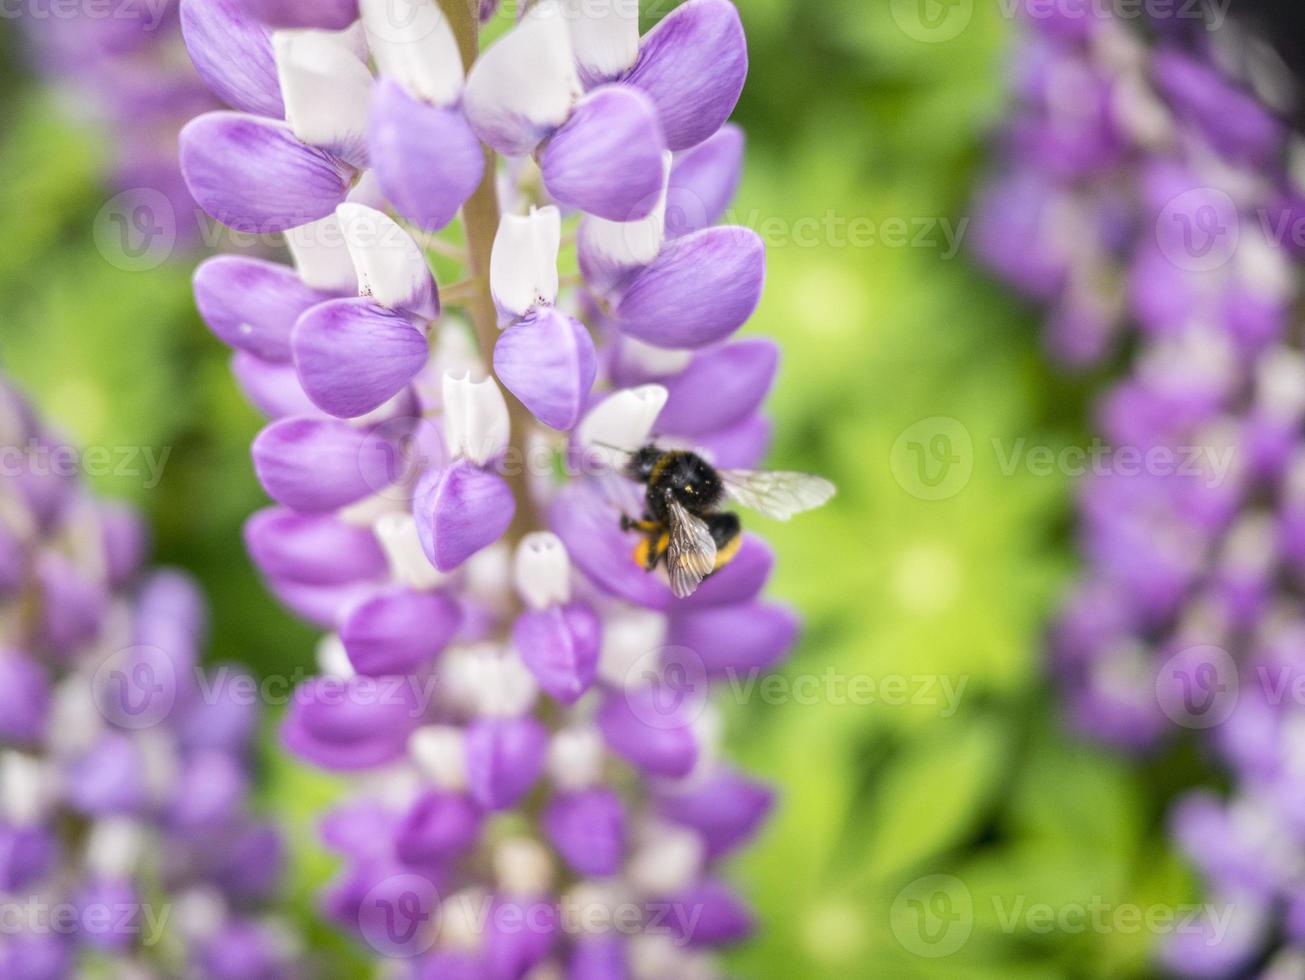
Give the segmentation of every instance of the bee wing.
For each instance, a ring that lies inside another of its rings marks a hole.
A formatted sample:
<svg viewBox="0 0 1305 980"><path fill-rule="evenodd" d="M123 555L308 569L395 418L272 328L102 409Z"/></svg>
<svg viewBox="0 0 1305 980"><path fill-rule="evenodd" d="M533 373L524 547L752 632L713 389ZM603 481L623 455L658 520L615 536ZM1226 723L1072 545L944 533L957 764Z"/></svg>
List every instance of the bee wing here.
<svg viewBox="0 0 1305 980"><path fill-rule="evenodd" d="M669 534L667 565L673 594L679 598L686 598L694 593L699 585L715 568L717 549L707 524L684 508L673 496L668 494Z"/></svg>
<svg viewBox="0 0 1305 980"><path fill-rule="evenodd" d="M821 506L830 500L836 492L836 486L826 479L805 473L778 471L723 470L720 474L727 496L743 506L775 519L787 520L798 513Z"/></svg>

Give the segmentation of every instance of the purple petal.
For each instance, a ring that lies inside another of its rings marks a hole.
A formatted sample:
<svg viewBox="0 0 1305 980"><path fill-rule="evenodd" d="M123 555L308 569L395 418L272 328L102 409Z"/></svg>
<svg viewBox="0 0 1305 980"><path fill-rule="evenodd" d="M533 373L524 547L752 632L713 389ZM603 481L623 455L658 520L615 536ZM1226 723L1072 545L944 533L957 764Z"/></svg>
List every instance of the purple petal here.
<svg viewBox="0 0 1305 980"><path fill-rule="evenodd" d="M624 79L647 93L657 107L669 148L676 151L692 148L712 135L724 124L737 103L747 75L748 63L746 40L738 12L729 0L689 0L662 20L642 39L639 60Z"/></svg>
<svg viewBox="0 0 1305 980"><path fill-rule="evenodd" d="M40 639L44 646L57 656L67 656L95 638L100 630L106 610L108 600L101 583L90 578L68 560L52 551L40 555L37 566L37 578L40 588Z"/></svg>
<svg viewBox="0 0 1305 980"><path fill-rule="evenodd" d="M392 483L398 454L392 442L379 433L372 433L335 419L307 417L292 417L275 421L262 430L253 443L252 452L256 473L264 488L274 500L296 510L312 512L336 509L380 491Z"/></svg>
<svg viewBox="0 0 1305 980"><path fill-rule="evenodd" d="M604 933L579 938L574 947L567 974L568 980L628 980L630 973L627 960L626 941L624 937L616 934Z"/></svg>
<svg viewBox="0 0 1305 980"><path fill-rule="evenodd" d="M483 976L489 978L525 978L550 952L557 935L557 908L551 901L522 899L497 899L491 908L484 943L484 954L488 966Z"/></svg>
<svg viewBox="0 0 1305 980"><path fill-rule="evenodd" d="M675 897L673 904L681 908L692 909L700 914L692 924L678 920L667 923L680 941L695 946L708 945L712 946L737 942L748 937L755 927L752 914L728 885L715 879L704 879L688 890Z"/></svg>
<svg viewBox="0 0 1305 980"><path fill-rule="evenodd" d="M357 859L377 857L388 853L399 819L388 807L373 797L362 797L353 799L329 811L319 823L319 836L324 846L339 854Z"/></svg>
<svg viewBox="0 0 1305 980"><path fill-rule="evenodd" d="M685 792L665 795L659 801L657 810L665 818L692 828L701 834L706 844L708 860L714 860L728 853L752 837L774 807L774 793L770 788L741 774L724 770L717 773L707 782L694 786Z"/></svg>
<svg viewBox="0 0 1305 980"><path fill-rule="evenodd" d="M249 15L242 0L182 0L180 7L180 22L185 43L195 69L212 92L233 108L279 119L285 115L269 29Z"/></svg>
<svg viewBox="0 0 1305 980"><path fill-rule="evenodd" d="M341 585L310 585L287 579L268 577L267 585L272 594L285 606L310 623L328 629L335 629L346 612L368 597L376 588L375 583L349 583Z"/></svg>
<svg viewBox="0 0 1305 980"><path fill-rule="evenodd" d="M692 771L698 759L698 744L685 711L686 702L678 704L674 693L652 687L643 687L610 693L596 717L598 726L611 750L638 768L652 774L676 778L684 777Z"/></svg>
<svg viewBox="0 0 1305 980"><path fill-rule="evenodd" d="M779 357L778 345L767 339L749 339L698 354L683 372L662 382L668 391L667 403L658 417L655 431L684 436L693 436L728 428L743 421L762 404L775 378Z"/></svg>
<svg viewBox="0 0 1305 980"><path fill-rule="evenodd" d="M513 642L524 663L547 693L564 704L574 704L592 685L596 674L601 642L601 625L597 617L588 606L578 602L565 607L554 606L541 610L530 610L518 617L513 629Z"/></svg>
<svg viewBox="0 0 1305 980"><path fill-rule="evenodd" d="M700 436L695 440L699 449L709 455L716 466L725 469L754 469L759 467L768 452L773 432L773 425L764 416L757 414L729 428Z"/></svg>
<svg viewBox="0 0 1305 980"><path fill-rule="evenodd" d="M763 241L749 229L727 226L708 229L671 241L652 264L638 273L625 288L615 308L616 323L622 331L653 345L670 348L699 348L728 337L752 315L760 300L765 272L765 257Z"/></svg>
<svg viewBox="0 0 1305 980"><path fill-rule="evenodd" d="M343 200L356 173L352 167L326 152L298 141L286 123L238 113L216 112L202 115L188 123L179 136L181 168L191 194L208 215L234 229L258 235L284 231L330 215Z"/></svg>
<svg viewBox="0 0 1305 980"><path fill-rule="evenodd" d="M542 423L558 430L569 430L577 423L585 407L597 373L597 359L593 342L588 330L576 320L551 308L542 308L503 331L496 344L493 357L495 375Z"/></svg>
<svg viewBox="0 0 1305 980"><path fill-rule="evenodd" d="M6 942L0 946L0 974L12 980L63 980L72 975L74 970L72 944L67 936L17 933L6 937Z"/></svg>
<svg viewBox="0 0 1305 980"><path fill-rule="evenodd" d="M133 884L124 880L103 879L91 881L81 886L75 895L75 904L80 906L77 935L87 947L113 954L123 954L137 942L141 926L137 919L141 912L140 899ZM109 910L111 914L100 914L99 910Z"/></svg>
<svg viewBox="0 0 1305 980"><path fill-rule="evenodd" d="M290 980L295 974L288 960L283 937L260 923L229 919L215 934L198 942L195 957L202 966L202 975L208 980L245 980L252 977L261 980Z"/></svg>
<svg viewBox="0 0 1305 980"><path fill-rule="evenodd" d="M350 611L341 624L340 635L351 663L360 674L375 676L408 674L431 661L450 641L457 632L462 617L459 605L441 592L420 592L401 587L395 587L368 598Z"/></svg>
<svg viewBox="0 0 1305 980"><path fill-rule="evenodd" d="M302 514L274 506L258 512L249 519L244 528L244 539L251 556L261 571L268 576L283 577L307 584L332 585L384 578L388 571L388 562L372 530L340 520L335 514Z"/></svg>
<svg viewBox="0 0 1305 980"><path fill-rule="evenodd" d="M143 760L129 736L116 732L108 732L88 751L73 762L66 773L65 787L71 805L82 813L98 816L131 812L143 805L148 797L143 772Z"/></svg>
<svg viewBox="0 0 1305 980"><path fill-rule="evenodd" d="M415 100L391 79L380 79L373 97L368 135L370 163L387 198L404 217L428 231L444 229L482 181L486 156L460 106L442 107Z"/></svg>
<svg viewBox="0 0 1305 980"><path fill-rule="evenodd" d="M18 650L0 650L0 743L14 743L27 744L39 741L44 731L50 703L50 681L46 669L36 660Z"/></svg>
<svg viewBox="0 0 1305 980"><path fill-rule="evenodd" d="M550 841L575 872L586 877L606 877L616 874L620 869L625 850L626 832L626 816L621 800L613 791L605 788L597 788L559 796L551 801L543 815L543 825Z"/></svg>
<svg viewBox="0 0 1305 980"><path fill-rule="evenodd" d="M459 794L436 791L428 791L418 798L401 821L395 833L395 853L401 861L411 865L438 865L463 853L475 844L480 833L482 817L480 809L467 797Z"/></svg>
<svg viewBox="0 0 1305 980"><path fill-rule="evenodd" d="M498 540L506 531L514 517L516 504L511 489L503 478L461 458L448 467L428 473L418 485L414 500L414 512L423 549L436 568L444 572L452 571L472 555Z"/></svg>
<svg viewBox="0 0 1305 980"><path fill-rule="evenodd" d="M786 608L759 603L747 603L703 610L676 616L671 625L667 643L685 647L696 652L703 662L710 677L721 677L732 672L765 671L782 660L796 639L799 626L797 617Z"/></svg>
<svg viewBox="0 0 1305 980"><path fill-rule="evenodd" d="M201 315L217 337L229 345L268 361L283 362L291 358L290 337L296 320L308 309L331 298L330 294L308 288L291 267L257 259L226 255L207 259L198 268L194 277L195 300Z"/></svg>
<svg viewBox="0 0 1305 980"><path fill-rule="evenodd" d="M243 768L232 755L222 752L210 751L195 755L188 760L181 774L169 814L169 825L183 831L194 832L219 826L234 816L244 804L248 788L248 782Z"/></svg>
<svg viewBox="0 0 1305 980"><path fill-rule="evenodd" d="M99 510L99 518L103 534L105 558L110 585L114 588L120 588L126 585L139 571L150 549L150 536L148 527L139 512L127 505L109 502L102 505ZM0 594L5 591L4 575L0 573ZM0 539L0 549L4 548L4 541Z"/></svg>
<svg viewBox="0 0 1305 980"><path fill-rule="evenodd" d="M321 412L303 390L293 364L269 362L240 350L232 357L231 370L240 388L253 406L266 416L273 419L296 415L314 415Z"/></svg>
<svg viewBox="0 0 1305 980"><path fill-rule="evenodd" d="M0 889L13 896L41 881L51 871L59 856L58 840L52 832L41 826L12 826L0 823Z"/></svg>
<svg viewBox="0 0 1305 980"><path fill-rule="evenodd" d="M249 745L257 727L259 706L249 692L257 690L257 683L252 675L235 666L224 664L209 673L209 693L187 705L186 713L177 719L180 727L179 737L183 746L190 751L215 750L230 753L240 753Z"/></svg>
<svg viewBox="0 0 1305 980"><path fill-rule="evenodd" d="M282 725L282 739L287 748L302 758L328 769L350 770L377 767L405 754L408 735L420 723L422 706L412 685L405 678L317 677L299 685Z"/></svg>
<svg viewBox="0 0 1305 980"><path fill-rule="evenodd" d="M351 297L322 303L303 314L295 325L292 342L297 373L305 392L321 410L340 418L356 418L382 405L402 389L424 366L430 353L425 332L403 313L387 310L366 297Z"/></svg>
<svg viewBox="0 0 1305 980"><path fill-rule="evenodd" d="M613 221L626 222L646 218L659 203L665 172L663 154L666 148L655 109L647 97L629 86L614 85L598 88L578 103L567 122L553 136L539 158L545 188L558 203Z"/></svg>
<svg viewBox="0 0 1305 980"><path fill-rule="evenodd" d="M542 772L548 740L547 730L538 722L530 718L507 719L489 718L475 721L466 730L466 763L470 795L486 810L501 810L512 807L532 788Z"/></svg>
<svg viewBox="0 0 1305 980"><path fill-rule="evenodd" d="M666 238L671 239L692 233L713 225L721 218L736 193L741 177L744 148L744 134L738 126L728 124L706 141L676 157L671 170L665 214Z"/></svg>
<svg viewBox="0 0 1305 980"><path fill-rule="evenodd" d="M264 23L276 28L313 28L338 31L348 27L359 18L359 0L240 0L253 16Z"/></svg>

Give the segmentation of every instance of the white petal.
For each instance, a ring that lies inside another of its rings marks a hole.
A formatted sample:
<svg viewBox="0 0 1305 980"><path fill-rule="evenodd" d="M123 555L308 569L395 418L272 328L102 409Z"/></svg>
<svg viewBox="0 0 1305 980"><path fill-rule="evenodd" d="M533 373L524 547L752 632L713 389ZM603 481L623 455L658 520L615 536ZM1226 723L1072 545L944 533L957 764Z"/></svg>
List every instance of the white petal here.
<svg viewBox="0 0 1305 980"><path fill-rule="evenodd" d="M705 844L697 833L688 829L666 824L654 824L647 828L644 839L631 859L626 870L627 878L635 888L646 894L657 895L675 894L688 888L697 880L705 854Z"/></svg>
<svg viewBox="0 0 1305 980"><path fill-rule="evenodd" d="M494 869L499 892L507 895L528 896L545 895L551 890L554 876L554 865L549 853L541 844L524 836L505 839L497 846L493 858Z"/></svg>
<svg viewBox="0 0 1305 980"><path fill-rule="evenodd" d="M532 7L519 24L486 50L470 71L463 101L469 121L483 140L502 153L521 157L532 151L545 136L565 122L582 89L572 53L568 25L557 0L543 0Z"/></svg>
<svg viewBox="0 0 1305 980"><path fill-rule="evenodd" d="M410 756L421 771L438 788L450 790L461 790L467 786L464 737L461 729L451 726L432 725L419 728L410 735L408 746Z"/></svg>
<svg viewBox="0 0 1305 980"><path fill-rule="evenodd" d="M691 350L658 348L632 337L622 337L620 345L620 360L623 365L637 367L645 377L650 376L658 377L677 374L686 368L693 358L695 352Z"/></svg>
<svg viewBox="0 0 1305 980"><path fill-rule="evenodd" d="M608 684L619 689L631 688L647 683L646 670L658 661L658 653L665 644L668 625L665 615L651 611L631 607L610 615L604 625L599 663L599 676Z"/></svg>
<svg viewBox="0 0 1305 980"><path fill-rule="evenodd" d="M576 61L591 81L606 81L615 78L633 66L638 58L640 44L638 0L565 0L570 35Z"/></svg>
<svg viewBox="0 0 1305 980"><path fill-rule="evenodd" d="M345 243L339 220L334 213L316 221L291 229L284 233L284 240L291 253L295 267L302 281L310 287L331 292L345 292L356 288L357 274Z"/></svg>
<svg viewBox="0 0 1305 980"><path fill-rule="evenodd" d="M412 96L440 106L454 105L459 99L464 79L464 70L457 43L450 26L437 4L431 0L361 0L362 21L379 73L395 80Z"/></svg>
<svg viewBox="0 0 1305 980"><path fill-rule="evenodd" d="M134 876L145 845L144 829L135 821L124 817L112 817L96 821L91 827L85 847L85 864L93 875L111 879L127 879Z"/></svg>
<svg viewBox="0 0 1305 980"><path fill-rule="evenodd" d="M355 676L356 672L348 656L345 646L336 633L325 634L318 642L315 651L315 659L319 670L322 674L332 677L347 678Z"/></svg>
<svg viewBox="0 0 1305 980"><path fill-rule="evenodd" d="M433 566L421 546L414 515L405 512L386 514L377 519L374 525L374 532L388 558L393 579L413 589L426 590L435 588L447 581L448 577Z"/></svg>
<svg viewBox="0 0 1305 980"><path fill-rule="evenodd" d="M422 250L407 232L385 214L365 205L347 202L337 208L345 240L357 272L359 294L371 297L383 307L408 311L431 320L437 313L430 270Z"/></svg>
<svg viewBox="0 0 1305 980"><path fill-rule="evenodd" d="M361 163L365 158L368 111L373 79L367 67L342 36L323 31L276 31L272 39L287 119L297 137L308 144L326 149L353 163Z"/></svg>
<svg viewBox="0 0 1305 980"><path fill-rule="evenodd" d="M561 235L561 213L554 205L532 210L528 216L506 214L501 217L491 256L490 271L491 290L501 313L510 318L521 316L539 305L554 305L559 287L558 263Z"/></svg>
<svg viewBox="0 0 1305 980"><path fill-rule="evenodd" d="M552 782L562 790L580 790L599 784L602 780L602 769L605 756L604 742L600 733L591 726L565 728L557 732L550 742L547 760L547 771Z"/></svg>
<svg viewBox="0 0 1305 980"><path fill-rule="evenodd" d="M578 434L579 443L598 460L613 468L619 468L626 462L623 452L633 452L647 443L652 427L665 404L668 396L667 389L661 385L649 384L616 392L595 407L580 424Z"/></svg>
<svg viewBox="0 0 1305 980"><path fill-rule="evenodd" d="M20 826L34 824L40 821L48 809L52 794L51 773L42 762L30 756L14 751L0 752L0 816L5 822Z"/></svg>
<svg viewBox="0 0 1305 980"><path fill-rule="evenodd" d="M448 451L455 456L462 456L479 465L483 465L501 453L507 446L510 433L510 425L507 405L501 391L491 377L487 377L479 381L473 381L469 375L457 376L447 372L444 377L443 392L445 440Z"/></svg>
<svg viewBox="0 0 1305 980"><path fill-rule="evenodd" d="M570 563L568 553L560 538L550 532L535 532L524 537L516 550L514 573L516 588L525 601L534 608L543 609L551 605L567 603L570 598Z"/></svg>
<svg viewBox="0 0 1305 980"><path fill-rule="evenodd" d="M630 222L615 222L589 215L584 216L580 233L585 251L606 269L619 271L648 265L658 256L664 243L666 206L672 155L668 150L665 156L662 192L654 209L645 218Z"/></svg>

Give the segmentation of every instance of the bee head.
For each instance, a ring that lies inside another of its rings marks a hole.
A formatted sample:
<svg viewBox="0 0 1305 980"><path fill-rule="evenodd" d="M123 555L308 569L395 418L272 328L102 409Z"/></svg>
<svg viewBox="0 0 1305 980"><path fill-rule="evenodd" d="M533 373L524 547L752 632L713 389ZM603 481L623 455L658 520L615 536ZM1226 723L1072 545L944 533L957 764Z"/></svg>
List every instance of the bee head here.
<svg viewBox="0 0 1305 980"><path fill-rule="evenodd" d="M650 479L657 463L665 453L654 445L648 445L633 453L626 465L626 475L637 482L647 483Z"/></svg>

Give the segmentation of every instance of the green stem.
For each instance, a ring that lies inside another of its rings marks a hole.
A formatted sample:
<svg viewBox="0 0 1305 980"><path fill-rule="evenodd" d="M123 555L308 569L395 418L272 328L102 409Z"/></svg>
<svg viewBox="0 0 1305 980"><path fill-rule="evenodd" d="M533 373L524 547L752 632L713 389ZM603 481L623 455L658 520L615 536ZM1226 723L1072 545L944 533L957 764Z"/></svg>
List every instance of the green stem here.
<svg viewBox="0 0 1305 980"><path fill-rule="evenodd" d="M496 178L496 153L484 146L485 170L480 185L463 206L462 213L466 239L469 284L473 286L462 301L471 318L480 349L487 366L492 363L492 353L499 334L496 311L489 285L490 257L500 218ZM511 548L526 534L538 527L530 494L530 483L526 469L526 436L532 423L532 415L510 392L504 391L509 411L511 430L506 477L517 503L515 518L504 539ZM465 69L469 71L479 55L479 37L478 0L438 0L457 41Z"/></svg>

